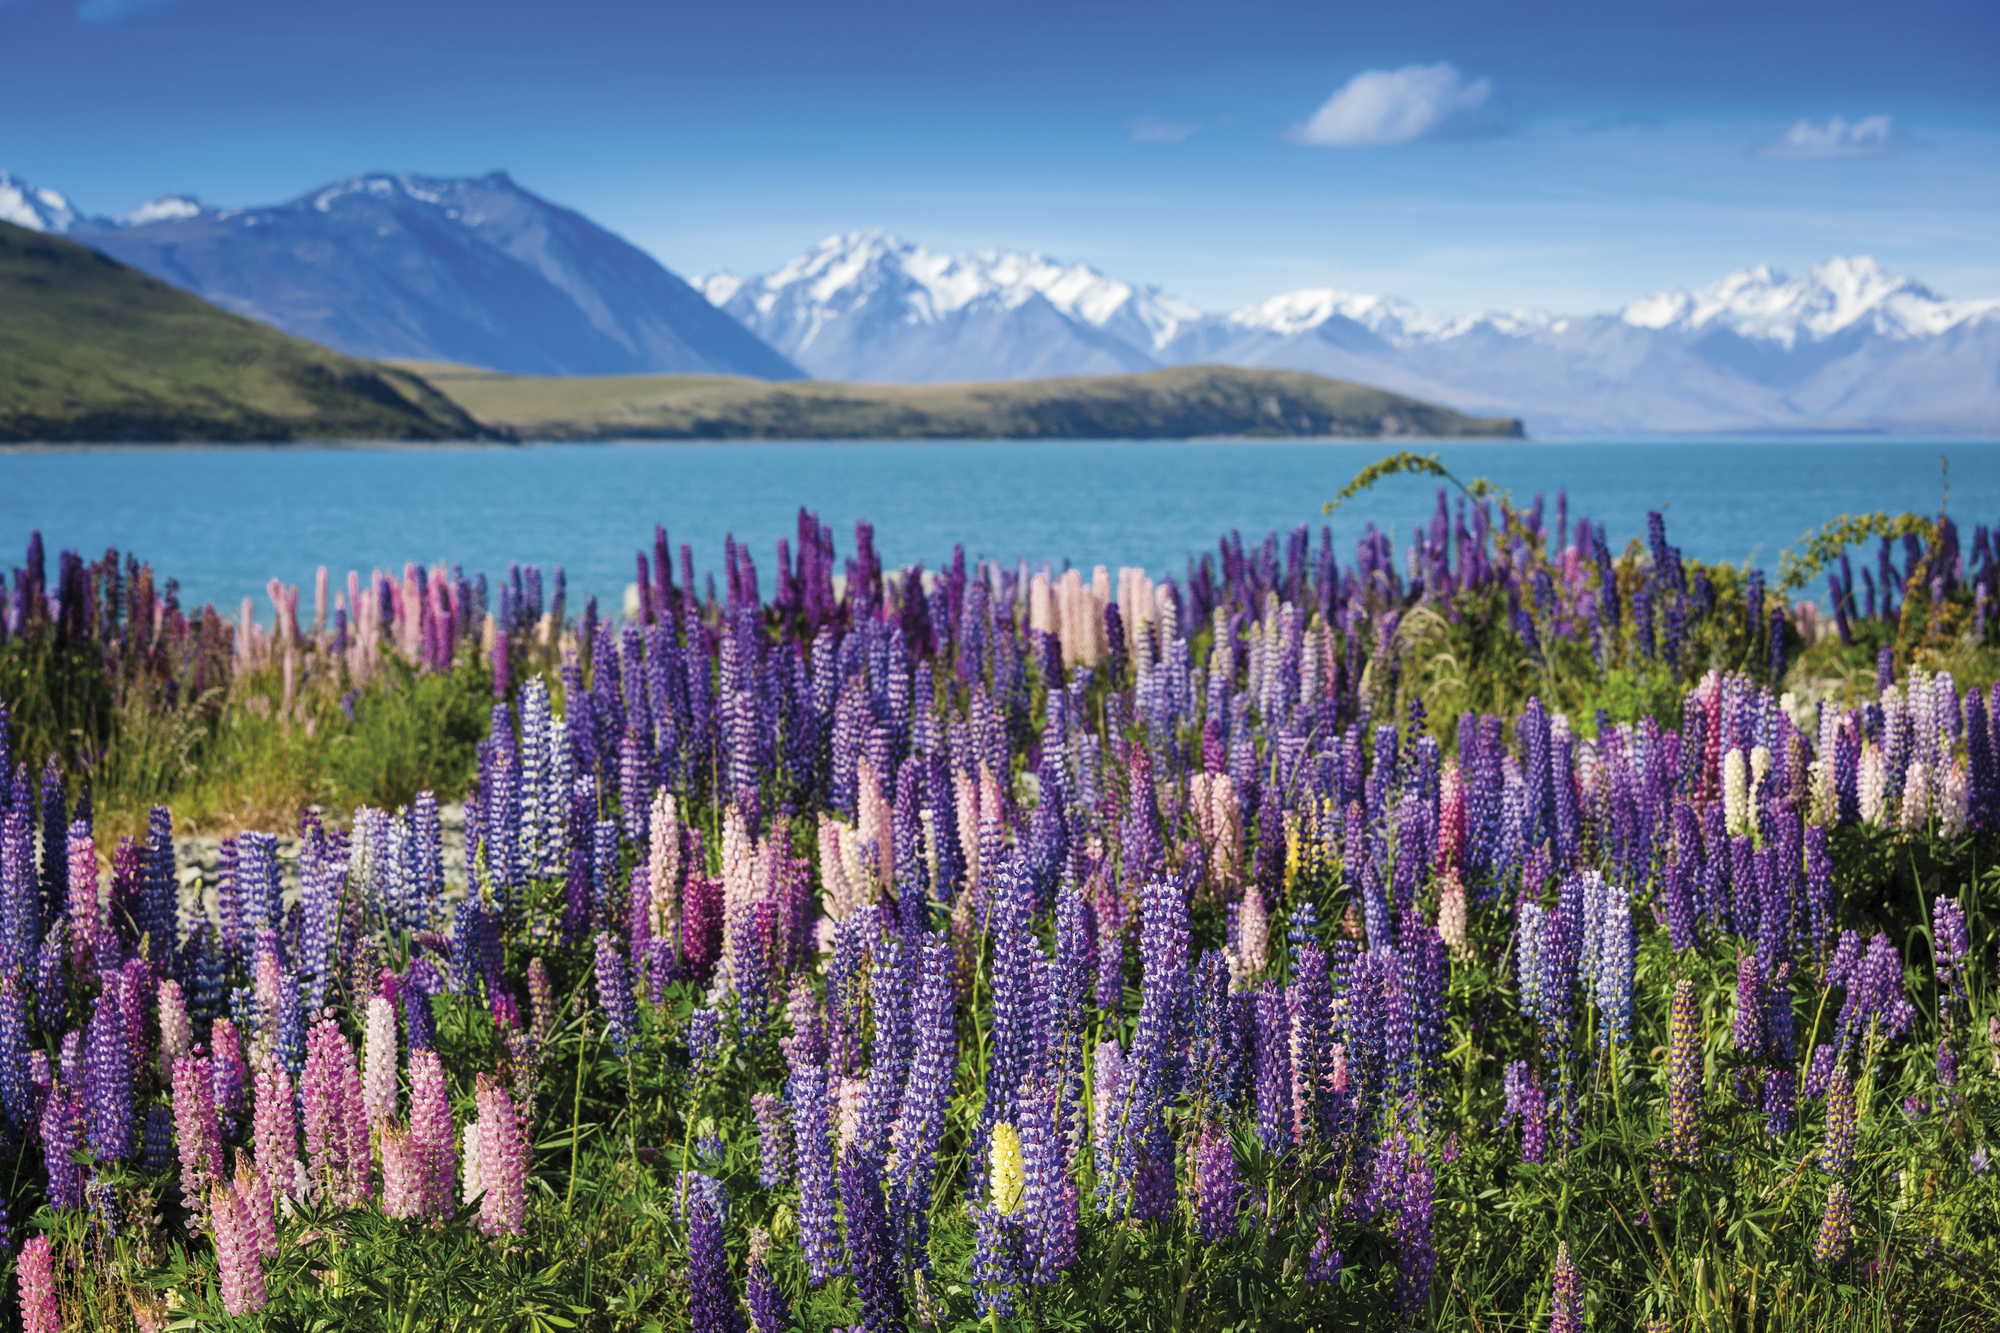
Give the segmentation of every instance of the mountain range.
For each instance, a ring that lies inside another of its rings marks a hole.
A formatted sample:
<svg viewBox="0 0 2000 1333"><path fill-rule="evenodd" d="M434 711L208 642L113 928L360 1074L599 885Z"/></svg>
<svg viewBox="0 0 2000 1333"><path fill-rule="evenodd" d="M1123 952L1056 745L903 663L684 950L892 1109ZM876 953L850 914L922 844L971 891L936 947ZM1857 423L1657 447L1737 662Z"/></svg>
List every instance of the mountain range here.
<svg viewBox="0 0 2000 1333"><path fill-rule="evenodd" d="M182 195L157 198L115 218L85 217L60 194L0 172L0 220L76 239L222 307L354 356L468 364L522 375L711 374L913 384L1135 373L1196 363L1305 371L1391 390L1481 416L1520 417L1535 434L1785 431L2000 433L2000 300L1952 301L1866 257L1834 258L1796 276L1750 267L1695 290L1666 289L1604 314L1429 314L1391 297L1322 289L1294 291L1226 313L1207 313L1159 288L1113 278L1087 264L1001 249L943 254L875 229L828 238L777 270L749 279L718 270L686 282L625 240L497 174L465 179L376 174L352 177L273 208L217 209Z"/></svg>
<svg viewBox="0 0 2000 1333"><path fill-rule="evenodd" d="M2000 301L1951 301L1865 257L1835 258L1793 278L1765 266L1743 270L1697 290L1663 290L1612 313L1568 317L1528 312L1434 316L1389 297L1322 289L1291 292L1223 314L1206 314L1169 293L1033 254L992 250L945 256L876 230L829 238L771 274L747 279L716 271L693 279L712 301L817 378L925 381L1125 370L1203 363L1310 371L1438 401L1465 412L1522 417L1534 433L1774 431L1992 431L2000 428Z"/></svg>
<svg viewBox="0 0 2000 1333"><path fill-rule="evenodd" d="M276 207L217 209L185 195L154 199L116 218L85 218L58 193L0 173L0 220L74 239L226 309L355 357L454 361L528 374L683 373L796 379L801 372L650 256L574 211L549 203L499 173L456 179L379 174L350 177Z"/></svg>

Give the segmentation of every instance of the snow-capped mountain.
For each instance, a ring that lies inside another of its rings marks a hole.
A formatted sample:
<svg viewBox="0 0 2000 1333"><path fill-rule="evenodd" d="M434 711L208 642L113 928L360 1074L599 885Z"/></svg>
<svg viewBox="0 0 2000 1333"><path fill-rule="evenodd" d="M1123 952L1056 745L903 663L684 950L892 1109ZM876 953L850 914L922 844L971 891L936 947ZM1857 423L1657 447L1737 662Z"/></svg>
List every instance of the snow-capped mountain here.
<svg viewBox="0 0 2000 1333"><path fill-rule="evenodd" d="M1115 373L1150 369L1183 326L1202 317L1196 308L1152 287L1137 287L1108 277L1083 263L1063 264L1036 254L993 250L948 255L931 251L881 231L870 230L829 238L776 271L753 280L715 271L694 282L715 303L810 373L831 379L881 379L912 382Z"/></svg>
<svg viewBox="0 0 2000 1333"><path fill-rule="evenodd" d="M645 253L580 215L539 198L499 172L468 180L377 174L351 177L276 207L217 209L185 195L154 199L114 219L66 218L65 231L109 255L233 311L347 353L367 357L455 361L515 372L544 374L711 373L795 379L798 369Z"/></svg>
<svg viewBox="0 0 2000 1333"><path fill-rule="evenodd" d="M54 190L34 186L5 171L0 171L0 220L35 231L61 235L67 233L81 218L64 196Z"/></svg>
<svg viewBox="0 0 2000 1333"><path fill-rule="evenodd" d="M1521 416L1532 432L1563 433L1829 429L1977 431L2000 430L2000 301L1952 301L1863 257L1833 259L1796 278L1759 266L1694 291L1666 290L1633 302L1617 313L1564 316L1532 311L1434 315L1387 296L1318 289L1291 292L1223 314L1205 314L1165 292L1109 278L1087 265L998 250L946 257L877 231L830 239L762 279L713 274L696 282L713 300L815 374L840 379L921 381L1099 373L1203 362L1312 371L1419 396L1468 412Z"/></svg>

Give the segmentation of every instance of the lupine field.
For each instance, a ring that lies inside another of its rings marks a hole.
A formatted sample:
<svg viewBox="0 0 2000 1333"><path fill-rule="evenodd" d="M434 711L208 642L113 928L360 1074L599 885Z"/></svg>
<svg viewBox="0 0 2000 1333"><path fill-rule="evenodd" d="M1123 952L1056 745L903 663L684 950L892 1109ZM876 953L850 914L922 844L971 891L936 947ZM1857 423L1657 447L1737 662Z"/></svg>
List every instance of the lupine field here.
<svg viewBox="0 0 2000 1333"><path fill-rule="evenodd" d="M0 586L0 1158L9 1319L28 1329L1203 1329L2000 1329L2000 1024L1994 926L2000 895L2000 533L1937 516L1838 520L1776 573L1684 560L1657 514L1641 534L1472 488L1400 544L1371 526L1351 552L1306 528L1197 555L1178 578L954 560L942 571L884 569L864 524L848 550L809 512L767 566L734 542L716 573L657 533L621 606L570 602L561 570L422 568L270 589L269 605L194 612L136 558L29 555ZM192 822L227 834L211 870L176 852ZM466 872L447 875L446 832L462 803ZM1369 469L1350 490L1426 466L1406 456Z"/></svg>

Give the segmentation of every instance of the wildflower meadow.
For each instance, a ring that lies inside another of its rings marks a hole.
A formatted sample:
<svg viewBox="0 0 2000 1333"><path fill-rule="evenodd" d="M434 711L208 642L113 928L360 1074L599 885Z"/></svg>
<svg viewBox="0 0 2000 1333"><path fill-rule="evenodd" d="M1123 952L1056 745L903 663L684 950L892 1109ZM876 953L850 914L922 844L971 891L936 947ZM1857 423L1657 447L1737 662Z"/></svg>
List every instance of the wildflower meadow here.
<svg viewBox="0 0 2000 1333"><path fill-rule="evenodd" d="M1198 553L1180 576L972 561L886 570L864 523L847 549L809 512L767 565L732 541L717 573L656 532L620 605L570 597L561 570L423 568L270 588L269 606L195 610L134 557L29 554L0 589L0 1173L7 1317L26 1329L544 1330L1059 1329L1875 1330L2000 1328L2000 1021L1994 926L2000 918L2000 534L1945 513L1836 519L1767 571L1684 559L1657 513L1640 534L1445 478L1432 519L1401 543L1370 525L1351 552L1308 527ZM1363 473L1343 495L1435 463L1403 454ZM198 830L228 833L207 861L189 852Z"/></svg>

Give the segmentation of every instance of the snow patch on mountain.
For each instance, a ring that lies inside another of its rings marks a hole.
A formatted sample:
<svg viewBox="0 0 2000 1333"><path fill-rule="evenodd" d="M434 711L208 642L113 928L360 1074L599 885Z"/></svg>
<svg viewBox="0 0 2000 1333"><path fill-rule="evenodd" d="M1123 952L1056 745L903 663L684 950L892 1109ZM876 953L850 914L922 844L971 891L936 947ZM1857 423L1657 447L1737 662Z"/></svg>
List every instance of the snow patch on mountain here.
<svg viewBox="0 0 2000 1333"><path fill-rule="evenodd" d="M1822 341L1860 326L1891 339L1934 337L1962 323L2000 316L2000 300L1960 301L1945 300L1912 278L1891 273L1869 256L1834 258L1793 279L1767 265L1740 270L1695 291L1670 288L1633 302L1620 314L1623 321L1637 327L1694 334L1718 326L1744 337L1791 347L1801 340Z"/></svg>
<svg viewBox="0 0 2000 1333"><path fill-rule="evenodd" d="M69 232L82 218L65 196L52 189L37 187L5 171L0 171L0 220L39 232L61 235Z"/></svg>

